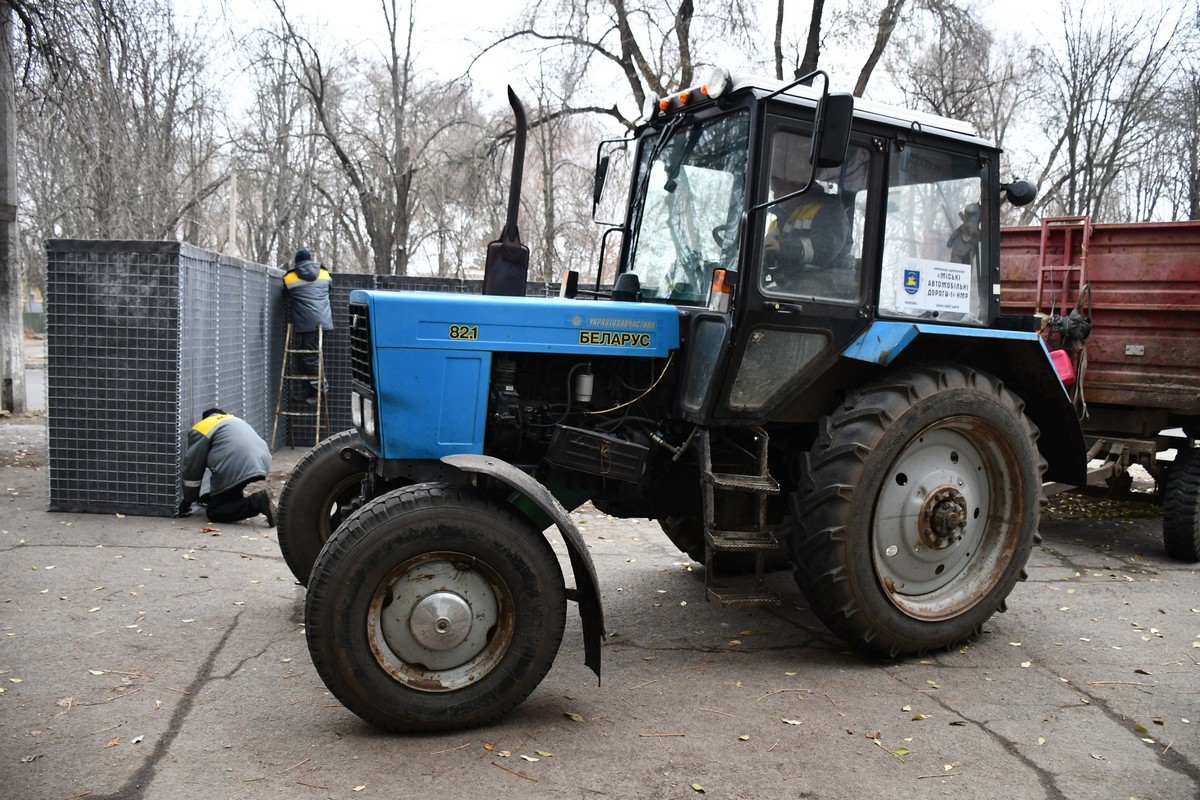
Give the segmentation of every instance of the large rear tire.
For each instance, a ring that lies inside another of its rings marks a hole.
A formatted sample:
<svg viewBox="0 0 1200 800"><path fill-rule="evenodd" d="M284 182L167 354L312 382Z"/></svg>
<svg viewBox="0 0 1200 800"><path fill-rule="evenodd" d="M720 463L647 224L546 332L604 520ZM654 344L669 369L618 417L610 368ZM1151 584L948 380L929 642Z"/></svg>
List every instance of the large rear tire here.
<svg viewBox="0 0 1200 800"><path fill-rule="evenodd" d="M801 481L794 502L799 529L792 542L798 582L816 615L835 633L857 647L890 657L944 648L972 636L999 609L1023 572L1039 523L1042 463L1036 447L1037 430L1024 414L1022 402L993 376L967 367L949 364L907 369L852 393L834 413L822 419L815 446L803 457Z"/></svg>
<svg viewBox="0 0 1200 800"><path fill-rule="evenodd" d="M1166 551L1172 558L1191 563L1200 562L1200 449L1179 447L1174 463L1169 470L1164 496L1163 535Z"/></svg>
<svg viewBox="0 0 1200 800"><path fill-rule="evenodd" d="M365 473L358 465L341 460L340 451L359 442L359 434L354 430L347 430L321 441L297 463L280 494L277 521L277 536L282 554L289 568L300 584L307 585L313 565L321 549L332 533L361 503L361 486Z"/></svg>
<svg viewBox="0 0 1200 800"><path fill-rule="evenodd" d="M351 711L379 728L399 732L425 732L470 727L488 723L517 706L533 691L551 667L565 627L565 587L557 557L544 537L508 506L491 501L469 488L446 484L416 484L385 494L363 507L338 529L322 551L313 569L305 610L307 640L314 665L331 692Z"/></svg>

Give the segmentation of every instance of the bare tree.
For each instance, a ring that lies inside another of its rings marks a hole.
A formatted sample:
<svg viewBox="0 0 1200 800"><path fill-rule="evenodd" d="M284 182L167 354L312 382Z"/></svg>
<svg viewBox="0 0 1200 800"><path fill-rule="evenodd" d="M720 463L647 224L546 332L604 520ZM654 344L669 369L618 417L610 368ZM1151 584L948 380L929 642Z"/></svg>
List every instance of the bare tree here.
<svg viewBox="0 0 1200 800"><path fill-rule="evenodd" d="M561 48L573 52L569 62L578 65L580 75L601 83L604 75L616 73L624 82L637 109L641 110L649 96L662 96L695 82L696 68L712 62L701 54L716 41L738 41L756 32L746 0L727 0L698 14L692 0L602 0L596 4L580 0L534 0L524 18L483 52L527 41L546 57ZM615 104L571 105L569 113L602 114L632 128L635 118ZM696 39L697 28L705 33L701 40Z"/></svg>
<svg viewBox="0 0 1200 800"><path fill-rule="evenodd" d="M1128 21L1080 10L1071 11L1064 2L1062 9L1065 49L1047 56L1055 86L1042 113L1050 151L1038 180L1044 189L1036 208L1072 215L1088 215L1099 222L1125 217L1120 189L1122 176L1138 165L1158 134L1152 117L1167 86L1170 72L1176 65L1180 26L1142 14Z"/></svg>
<svg viewBox="0 0 1200 800"><path fill-rule="evenodd" d="M1191 63L1182 71L1178 89L1174 96L1179 100L1175 105L1178 110L1176 133L1178 144L1177 149L1179 169L1176 197L1176 215L1192 220L1200 220L1200 60L1193 55Z"/></svg>
<svg viewBox="0 0 1200 800"><path fill-rule="evenodd" d="M243 43L243 49L253 53L244 71L252 85L252 101L234 142L232 167L239 175L237 220L245 257L263 264L286 264L297 247L305 245L340 270L369 262L369 248L359 236L343 234L345 214L329 208L318 186L328 192L341 177L335 170L322 170L322 141L312 134L318 125L306 96L292 79L286 63L285 45L277 35L258 35Z"/></svg>
<svg viewBox="0 0 1200 800"><path fill-rule="evenodd" d="M369 243L375 274L406 274L410 255L414 180L429 144L445 129L458 123L453 118L437 119L433 125L417 131L413 123L420 104L420 93L414 80L413 43L415 20L410 6L408 19L401 21L396 0L381 0L388 49L381 62L365 62L349 56L335 61L324 61L317 47L290 22L282 0L275 0L290 54L288 62L293 78L310 100L320 134L328 144L338 168L356 195L360 222Z"/></svg>
<svg viewBox="0 0 1200 800"><path fill-rule="evenodd" d="M17 158L28 167L16 174L20 182L21 263L34 281L40 282L44 238L62 236L157 239L200 238L210 227L203 222L226 175L214 129L220 113L205 77L207 49L200 45L198 29L179 30L164 0L61 0L48 4L9 0L5 5L6 31L11 32L13 16L21 20L19 42L6 62L19 75L15 104ZM11 343L4 346L6 369L14 369ZM20 329L20 302L12 315L3 315ZM2 271L5 276L19 276L11 261Z"/></svg>

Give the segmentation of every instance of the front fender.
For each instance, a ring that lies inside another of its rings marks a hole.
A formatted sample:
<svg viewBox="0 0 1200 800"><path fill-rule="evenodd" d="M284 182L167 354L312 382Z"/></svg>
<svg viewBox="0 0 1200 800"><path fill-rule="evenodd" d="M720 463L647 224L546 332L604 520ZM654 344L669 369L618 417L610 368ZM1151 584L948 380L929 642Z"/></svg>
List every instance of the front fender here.
<svg viewBox="0 0 1200 800"><path fill-rule="evenodd" d="M456 454L441 457L442 462L463 472L485 474L502 482L527 498L551 519L562 535L567 548L576 586L573 599L578 603L584 639L585 663L600 679L601 643L604 636L603 614L595 567L582 536L566 510L549 490L530 475L510 464L490 456L471 454Z"/></svg>

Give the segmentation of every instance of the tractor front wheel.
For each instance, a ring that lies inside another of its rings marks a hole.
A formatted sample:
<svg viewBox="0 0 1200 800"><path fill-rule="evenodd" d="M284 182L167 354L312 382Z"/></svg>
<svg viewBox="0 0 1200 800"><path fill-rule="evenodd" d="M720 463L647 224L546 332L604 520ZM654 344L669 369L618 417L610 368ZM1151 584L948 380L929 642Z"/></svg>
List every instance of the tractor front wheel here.
<svg viewBox="0 0 1200 800"><path fill-rule="evenodd" d="M347 430L325 439L311 450L297 463L280 494L278 507L277 536L284 560L300 584L307 586L312 567L321 549L332 533L361 504L361 486L365 473L360 467L341 458L341 451L360 441L356 430Z"/></svg>
<svg viewBox="0 0 1200 800"><path fill-rule="evenodd" d="M466 487L447 484L415 484L378 497L358 511L334 533L314 565L305 608L306 636L314 665L331 692L352 712L382 729L399 732L425 732L477 726L488 723L521 703L549 671L564 632L566 593L557 557L544 537L510 508Z"/></svg>

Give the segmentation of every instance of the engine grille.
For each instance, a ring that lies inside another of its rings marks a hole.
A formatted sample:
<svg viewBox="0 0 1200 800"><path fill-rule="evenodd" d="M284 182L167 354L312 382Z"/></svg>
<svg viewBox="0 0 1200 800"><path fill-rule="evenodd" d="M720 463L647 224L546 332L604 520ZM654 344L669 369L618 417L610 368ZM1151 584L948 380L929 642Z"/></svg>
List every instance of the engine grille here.
<svg viewBox="0 0 1200 800"><path fill-rule="evenodd" d="M350 364L352 380L368 389L374 389L371 349L369 315L368 306L364 304L349 304L350 322Z"/></svg>

